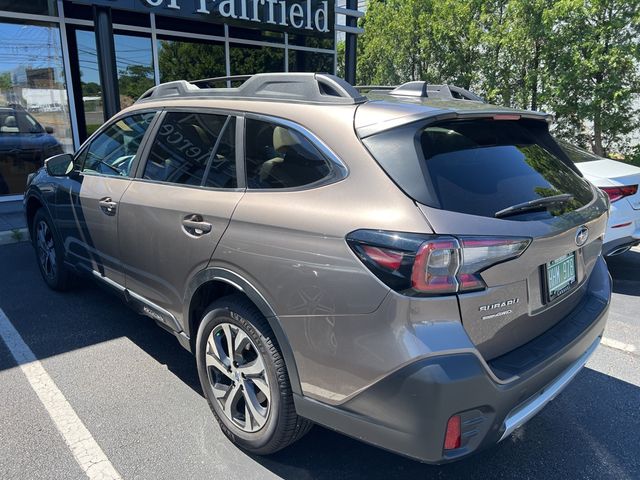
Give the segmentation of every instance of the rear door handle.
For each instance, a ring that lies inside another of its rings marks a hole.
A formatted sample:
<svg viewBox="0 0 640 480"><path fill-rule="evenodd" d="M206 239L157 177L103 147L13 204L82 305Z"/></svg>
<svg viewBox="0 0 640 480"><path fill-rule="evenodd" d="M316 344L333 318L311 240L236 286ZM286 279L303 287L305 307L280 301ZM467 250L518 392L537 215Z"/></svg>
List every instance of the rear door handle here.
<svg viewBox="0 0 640 480"><path fill-rule="evenodd" d="M99 203L100 207L105 214L110 215L115 215L117 206L117 203L113 201L110 197L106 197L101 199L100 198Z"/></svg>
<svg viewBox="0 0 640 480"><path fill-rule="evenodd" d="M195 236L201 236L209 233L212 229L212 224L203 221L202 216L197 214L190 214L183 218L182 223L184 230L189 234Z"/></svg>

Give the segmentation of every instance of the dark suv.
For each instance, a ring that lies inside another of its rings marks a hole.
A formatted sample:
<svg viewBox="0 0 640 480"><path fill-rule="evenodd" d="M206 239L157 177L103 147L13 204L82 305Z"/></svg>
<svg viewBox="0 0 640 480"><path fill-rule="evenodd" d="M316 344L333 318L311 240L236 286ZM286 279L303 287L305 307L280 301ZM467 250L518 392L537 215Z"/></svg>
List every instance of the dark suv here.
<svg viewBox="0 0 640 480"><path fill-rule="evenodd" d="M336 76L316 74L262 74L244 78L241 86L214 88L219 79L161 84L145 93L135 105L121 112L86 141L76 154L53 157L31 180L25 196L25 210L43 278L53 289L66 289L73 274L87 274L110 286L138 311L152 318L196 356L202 388L223 431L234 442L253 453L266 454L279 450L304 435L314 422L424 462L440 463L456 459L500 441L542 409L575 376L597 346L605 325L612 284L600 251L608 213L607 198L585 180L549 134L546 114L509 110L467 99L456 90L413 83L390 92L371 92L367 98Z"/></svg>

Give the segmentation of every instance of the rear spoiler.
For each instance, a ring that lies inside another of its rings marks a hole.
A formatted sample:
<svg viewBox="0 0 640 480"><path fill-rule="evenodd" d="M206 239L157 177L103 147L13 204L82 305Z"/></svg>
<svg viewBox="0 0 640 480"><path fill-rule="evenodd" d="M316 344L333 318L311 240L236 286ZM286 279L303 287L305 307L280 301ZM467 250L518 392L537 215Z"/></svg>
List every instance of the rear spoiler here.
<svg viewBox="0 0 640 480"><path fill-rule="evenodd" d="M524 119L543 121L550 124L553 120L553 115L541 112L515 110L496 108L491 108L491 105L487 105L487 109L474 110L459 112L447 110L433 111L433 110L396 117L379 123L375 123L357 128L356 132L361 139L389 130L413 123L424 122L425 125L448 120L469 119L519 120Z"/></svg>

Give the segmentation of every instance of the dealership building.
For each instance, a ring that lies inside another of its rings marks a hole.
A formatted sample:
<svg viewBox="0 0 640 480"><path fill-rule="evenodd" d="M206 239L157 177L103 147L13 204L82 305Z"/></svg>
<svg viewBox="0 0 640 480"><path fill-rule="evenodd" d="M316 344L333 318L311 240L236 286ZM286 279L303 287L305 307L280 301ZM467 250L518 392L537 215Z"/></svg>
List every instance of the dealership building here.
<svg viewBox="0 0 640 480"><path fill-rule="evenodd" d="M337 38L346 33L348 44L361 30L354 25L360 13L355 1L347 0L350 10L337 5L331 0L0 0L0 201L20 198L27 175L39 167L44 158L59 151L73 151L110 116L131 104L147 89L160 83L180 79L190 80L267 72L337 72Z"/></svg>

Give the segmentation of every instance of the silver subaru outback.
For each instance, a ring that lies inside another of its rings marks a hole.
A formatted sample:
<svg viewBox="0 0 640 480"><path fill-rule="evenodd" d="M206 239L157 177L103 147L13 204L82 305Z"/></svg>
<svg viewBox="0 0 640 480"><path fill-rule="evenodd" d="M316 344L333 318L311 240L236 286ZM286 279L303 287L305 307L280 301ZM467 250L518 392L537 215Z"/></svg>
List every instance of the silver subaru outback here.
<svg viewBox="0 0 640 480"><path fill-rule="evenodd" d="M597 347L605 325L612 283L600 252L608 214L608 199L583 178L549 133L548 115L491 106L459 88L414 82L390 91L370 91L366 96L337 77L321 74L260 74L255 76L172 82L156 86L94 133L75 154L54 156L29 181L23 203L43 280L56 291L70 287L75 276L87 275L109 286L137 311L153 319L196 356L201 386L221 429L232 442L253 453L269 455L302 437L316 423L423 462L442 463L460 458L501 441L538 412L570 382Z"/></svg>

